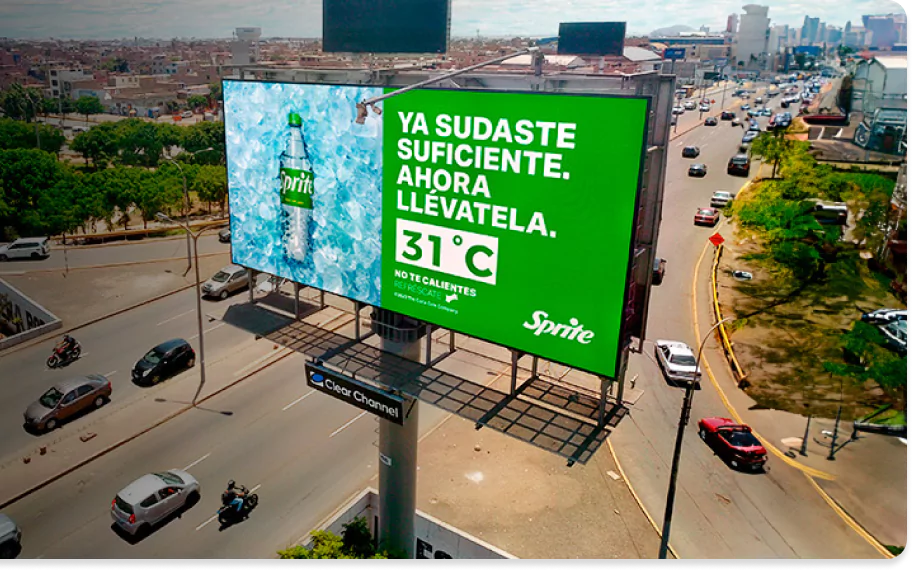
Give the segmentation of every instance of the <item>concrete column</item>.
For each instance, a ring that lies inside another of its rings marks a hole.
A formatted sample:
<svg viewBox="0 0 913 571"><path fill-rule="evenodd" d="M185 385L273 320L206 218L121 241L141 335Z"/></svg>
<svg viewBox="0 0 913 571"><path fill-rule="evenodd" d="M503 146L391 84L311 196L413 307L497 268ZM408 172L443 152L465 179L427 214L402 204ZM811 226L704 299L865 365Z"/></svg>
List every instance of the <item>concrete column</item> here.
<svg viewBox="0 0 913 571"><path fill-rule="evenodd" d="M419 406L415 399L404 396L405 419L402 426L382 419L379 420L379 522L378 535L380 548L411 559L415 559L415 535L414 524L416 504L418 428ZM403 343L382 338L382 350L419 362L421 356L421 340ZM381 366L384 359L390 356L381 356Z"/></svg>

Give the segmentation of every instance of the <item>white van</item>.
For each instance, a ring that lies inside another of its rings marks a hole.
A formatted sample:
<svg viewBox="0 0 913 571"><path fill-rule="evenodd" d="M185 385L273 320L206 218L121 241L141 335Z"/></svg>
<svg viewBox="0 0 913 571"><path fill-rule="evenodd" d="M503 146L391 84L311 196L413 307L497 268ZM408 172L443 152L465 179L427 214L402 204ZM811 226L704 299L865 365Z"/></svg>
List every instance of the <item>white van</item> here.
<svg viewBox="0 0 913 571"><path fill-rule="evenodd" d="M183 118L192 118L193 116L193 112L189 110L187 110L183 112L182 111L181 116Z"/></svg>
<svg viewBox="0 0 913 571"><path fill-rule="evenodd" d="M816 200L814 204L813 215L820 224L835 224L843 226L847 225L848 217L848 208L846 203L842 202L832 202L820 200Z"/></svg>
<svg viewBox="0 0 913 571"><path fill-rule="evenodd" d="M9 244L0 246L0 261L16 259L38 259L50 257L50 243L48 237L35 237L33 238L20 238Z"/></svg>

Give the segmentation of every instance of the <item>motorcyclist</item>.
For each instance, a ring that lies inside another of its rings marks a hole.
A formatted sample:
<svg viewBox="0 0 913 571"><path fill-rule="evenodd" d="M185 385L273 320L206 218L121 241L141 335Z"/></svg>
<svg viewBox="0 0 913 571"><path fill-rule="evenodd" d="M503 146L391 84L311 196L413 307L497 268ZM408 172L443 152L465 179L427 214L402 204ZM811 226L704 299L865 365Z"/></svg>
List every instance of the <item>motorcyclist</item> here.
<svg viewBox="0 0 913 571"><path fill-rule="evenodd" d="M61 351L63 355L69 356L74 350L77 344L76 340L72 337L67 334L65 334L62 340L58 343L57 348Z"/></svg>
<svg viewBox="0 0 913 571"><path fill-rule="evenodd" d="M236 486L235 480L229 480L226 491L222 495L223 504L227 506L234 506L238 513L242 510L244 503L244 499L246 495L243 489Z"/></svg>

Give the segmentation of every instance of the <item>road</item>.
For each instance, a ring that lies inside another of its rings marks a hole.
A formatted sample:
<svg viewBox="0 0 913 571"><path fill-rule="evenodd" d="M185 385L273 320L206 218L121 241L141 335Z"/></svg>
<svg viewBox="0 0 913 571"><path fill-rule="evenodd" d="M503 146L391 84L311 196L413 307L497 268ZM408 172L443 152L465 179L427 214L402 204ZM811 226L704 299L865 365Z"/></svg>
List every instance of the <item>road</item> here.
<svg viewBox="0 0 913 571"><path fill-rule="evenodd" d="M68 265L71 270L75 269L113 264L121 264L186 257L187 251L186 239L181 238L116 243L87 247L65 248L59 245L52 246L51 255L45 260L11 260L0 263L0 275L12 273L28 272L38 270L52 270L63 269ZM205 234L198 239L198 254L203 255L228 251L230 246L218 242L215 230L209 230L210 234Z"/></svg>
<svg viewBox="0 0 913 571"><path fill-rule="evenodd" d="M699 418L728 415L711 384L705 380L695 397L690 423L685 433L670 544L685 558L871 558L879 555L835 515L807 482L804 475L771 455L767 474L748 474L731 470L698 438L696 425ZM664 284L653 288L647 330L648 338L684 340L697 350L691 307L694 267L714 229L694 226L691 218L699 206L709 206L709 196L716 190L738 191L747 179L726 175L726 160L736 152L743 131L724 122L715 127L701 126L673 141L668 159L663 218L657 253L668 260ZM632 356L628 377L638 376L637 386L646 392L611 439L626 472L653 519L662 525L674 440L682 403L682 391L666 384L653 359L653 344L648 341L643 355ZM707 163L709 172L705 179L690 178L685 174L691 162ZM698 144L702 152L697 160L681 158L681 147ZM698 304L702 335L711 325L707 304ZM713 363L720 382L730 382L723 361ZM707 263L696 286L701 296L706 290ZM716 351L710 342L704 353ZM773 99L768 106L779 106L779 99ZM755 160L751 173L759 166Z"/></svg>

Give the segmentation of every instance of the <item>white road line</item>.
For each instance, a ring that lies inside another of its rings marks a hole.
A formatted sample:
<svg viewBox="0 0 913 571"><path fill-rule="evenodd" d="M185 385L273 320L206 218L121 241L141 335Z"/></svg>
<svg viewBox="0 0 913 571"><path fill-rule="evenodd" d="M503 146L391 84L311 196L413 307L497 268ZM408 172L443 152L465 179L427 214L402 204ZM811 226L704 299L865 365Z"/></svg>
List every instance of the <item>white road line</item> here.
<svg viewBox="0 0 913 571"><path fill-rule="evenodd" d="M224 321L210 328L203 331L204 334L208 333L225 325L227 324ZM199 333L194 335L188 338L188 340L191 340L196 338L199 337Z"/></svg>
<svg viewBox="0 0 913 571"><path fill-rule="evenodd" d="M250 493L254 493L256 491L261 488L262 484L259 484L250 489Z"/></svg>
<svg viewBox="0 0 913 571"><path fill-rule="evenodd" d="M330 439L346 428L362 417L368 413L365 411L360 414L332 433L329 437Z"/></svg>
<svg viewBox="0 0 913 571"><path fill-rule="evenodd" d="M196 531L198 531L213 521L218 517L218 513L217 513L196 527ZM257 490L261 488L262 484L259 484L250 489L250 493L254 493Z"/></svg>
<svg viewBox="0 0 913 571"><path fill-rule="evenodd" d="M241 378L245 376L250 371L256 368L264 362L278 354L283 351L291 351L283 346L281 349L274 350L253 362L236 373L236 378Z"/></svg>
<svg viewBox="0 0 913 571"><path fill-rule="evenodd" d="M161 322L156 325L156 326L160 326L164 324L184 316L194 312L196 310L192 309L177 315L176 315Z"/></svg>
<svg viewBox="0 0 913 571"><path fill-rule="evenodd" d="M284 411L292 407L311 395L316 392L316 389L312 389L312 390L304 395L293 401L281 409Z"/></svg>
<svg viewBox="0 0 913 571"><path fill-rule="evenodd" d="M201 462L207 458L212 454L208 453L183 468L184 472Z"/></svg>
<svg viewBox="0 0 913 571"><path fill-rule="evenodd" d="M105 377L110 377L117 373L117 370L104 374Z"/></svg>

